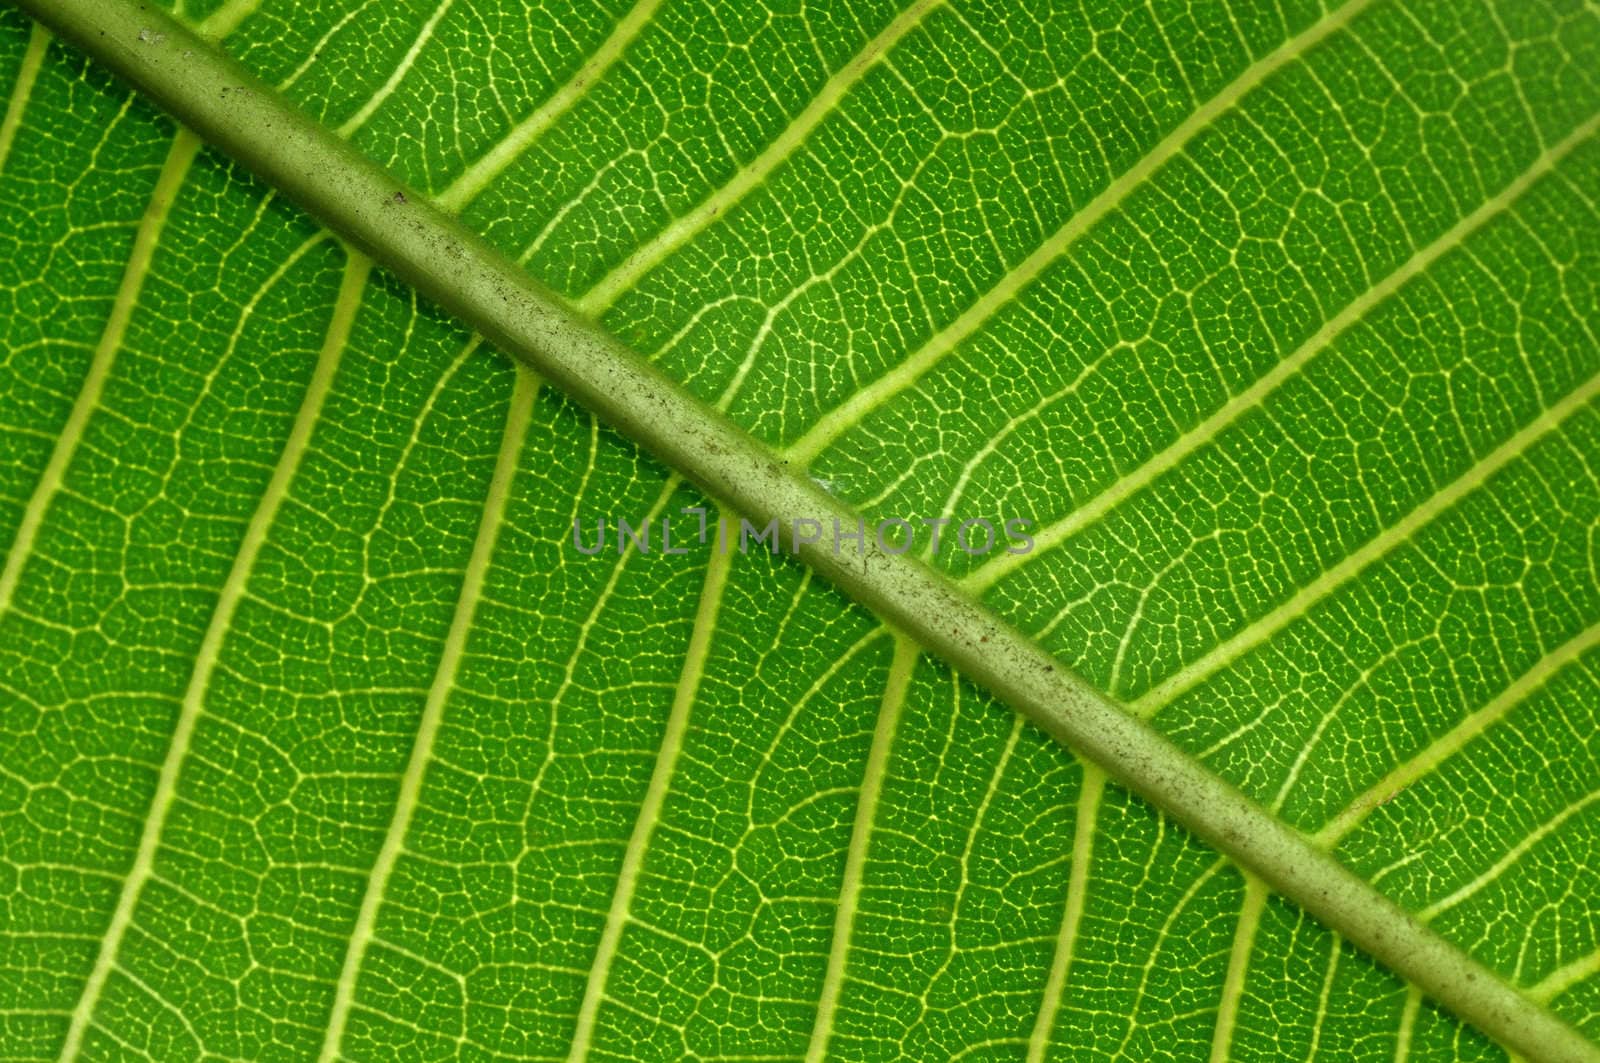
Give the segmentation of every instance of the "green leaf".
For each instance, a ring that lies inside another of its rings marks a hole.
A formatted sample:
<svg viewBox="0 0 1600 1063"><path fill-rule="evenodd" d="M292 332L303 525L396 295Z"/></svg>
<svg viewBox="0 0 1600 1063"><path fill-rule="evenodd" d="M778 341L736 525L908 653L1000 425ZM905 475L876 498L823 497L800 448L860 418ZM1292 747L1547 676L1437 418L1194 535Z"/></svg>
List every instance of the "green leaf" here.
<svg viewBox="0 0 1600 1063"><path fill-rule="evenodd" d="M788 11L649 3L611 11L249 1L177 12L411 190L282 115L278 100L130 6L46 3L119 31L86 42L195 124L444 305L746 514L1032 517L1038 550L976 558L945 548L928 569L869 550L856 570L813 549L805 559L894 622L894 632L799 567L761 554L576 553L573 519L673 514L701 496L528 373L509 369L431 304L18 17L0 22L0 74L15 87L0 125L6 564L0 571L0 1042L8 1057L524 1057L1475 1058L1499 1051L1421 990L1538 1059L1593 1058L1600 1028L1595 661L1596 415L1600 20L1583 7L1350 4L1336 10L1011 10L974 4ZM1085 753L1089 767L923 652L930 649Z"/></svg>

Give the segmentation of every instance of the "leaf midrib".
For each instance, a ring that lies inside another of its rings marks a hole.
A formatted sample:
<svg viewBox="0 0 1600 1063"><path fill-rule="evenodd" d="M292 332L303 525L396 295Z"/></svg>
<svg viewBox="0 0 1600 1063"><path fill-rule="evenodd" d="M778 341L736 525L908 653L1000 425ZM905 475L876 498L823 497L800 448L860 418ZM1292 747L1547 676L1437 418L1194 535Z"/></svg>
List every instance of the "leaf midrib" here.
<svg viewBox="0 0 1600 1063"><path fill-rule="evenodd" d="M413 192L403 208L390 200L403 185L325 129L300 115L269 88L175 22L122 0L18 0L29 10L97 57L459 318L535 368L674 468L757 521L802 515L853 522L856 515L721 415L688 394L530 279L521 269ZM1293 900L1505 1044L1535 1059L1598 1059L1600 1050L1401 910L1294 831L1272 817L1059 666L1031 642L925 566L870 549L834 556L805 546L796 552L833 582L1185 824Z"/></svg>

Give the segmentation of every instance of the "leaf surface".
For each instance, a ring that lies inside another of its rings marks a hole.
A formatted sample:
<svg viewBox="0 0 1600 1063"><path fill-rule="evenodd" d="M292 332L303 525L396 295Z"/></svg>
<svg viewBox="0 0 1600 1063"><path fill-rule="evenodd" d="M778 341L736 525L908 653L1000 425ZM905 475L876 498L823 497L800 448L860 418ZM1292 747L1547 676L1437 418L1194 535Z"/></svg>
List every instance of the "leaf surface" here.
<svg viewBox="0 0 1600 1063"><path fill-rule="evenodd" d="M1493 1045L950 672L800 568L758 556L576 555L573 518L674 513L700 496L527 374L510 370L440 313L38 30L7 14L0 68L13 90L0 131L6 454L0 486L8 548L1 584L4 1043L8 1056L499 1057L1494 1058ZM1596 290L1599 25L1587 9L1355 4L1337 10L1007 11L976 4L790 12L670 4L536 11L266 1L178 11L364 152L451 208L538 278L871 517L1031 516L1041 548L1027 555L930 557L1002 616L1536 1002L1596 1037L1595 748Z"/></svg>

